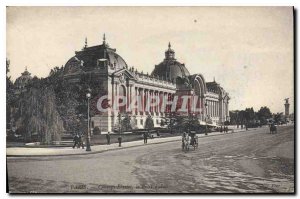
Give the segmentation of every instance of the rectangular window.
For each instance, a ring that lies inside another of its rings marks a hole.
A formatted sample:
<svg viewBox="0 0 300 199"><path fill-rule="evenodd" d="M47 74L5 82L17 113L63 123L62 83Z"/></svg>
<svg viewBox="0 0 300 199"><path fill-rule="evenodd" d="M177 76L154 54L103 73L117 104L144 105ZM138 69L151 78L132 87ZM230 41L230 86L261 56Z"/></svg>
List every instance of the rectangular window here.
<svg viewBox="0 0 300 199"><path fill-rule="evenodd" d="M143 125L143 119L141 119L140 122L141 125Z"/></svg>

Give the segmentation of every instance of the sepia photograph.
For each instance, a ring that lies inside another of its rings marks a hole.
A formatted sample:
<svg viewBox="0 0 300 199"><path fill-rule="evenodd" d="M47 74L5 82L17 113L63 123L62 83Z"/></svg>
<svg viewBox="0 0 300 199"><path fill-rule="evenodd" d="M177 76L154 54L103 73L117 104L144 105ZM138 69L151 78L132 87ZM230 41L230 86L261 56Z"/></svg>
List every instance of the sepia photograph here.
<svg viewBox="0 0 300 199"><path fill-rule="evenodd" d="M136 193L151 194L156 193L207 194L295 194L295 81L294 32L295 8L291 6L246 6L242 7L200 6L106 6L6 6L6 177L9 194L70 193L108 193L113 194Z"/></svg>

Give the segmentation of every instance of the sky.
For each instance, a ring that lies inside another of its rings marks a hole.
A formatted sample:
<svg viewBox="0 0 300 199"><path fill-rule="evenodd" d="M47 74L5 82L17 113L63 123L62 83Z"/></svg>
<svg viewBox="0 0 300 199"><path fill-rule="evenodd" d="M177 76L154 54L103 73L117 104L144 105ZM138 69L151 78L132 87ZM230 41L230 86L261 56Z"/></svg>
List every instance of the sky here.
<svg viewBox="0 0 300 199"><path fill-rule="evenodd" d="M104 32L106 36L106 40L112 48L116 48L118 54L122 56L129 66L133 66L144 73L151 73L155 65L162 61L169 41L175 51L175 57L179 62L184 63L191 74L199 73L203 75L207 83L214 79L230 94L229 110L235 110L253 107L256 112L261 106L268 106L272 112L284 112L284 98L290 98L290 112L294 112L294 94L293 7L288 7L7 7L6 55L10 62L10 75L14 81L27 67L29 72L38 77L46 77L54 66L63 66L74 53L82 49L86 36L89 46L101 44Z"/></svg>

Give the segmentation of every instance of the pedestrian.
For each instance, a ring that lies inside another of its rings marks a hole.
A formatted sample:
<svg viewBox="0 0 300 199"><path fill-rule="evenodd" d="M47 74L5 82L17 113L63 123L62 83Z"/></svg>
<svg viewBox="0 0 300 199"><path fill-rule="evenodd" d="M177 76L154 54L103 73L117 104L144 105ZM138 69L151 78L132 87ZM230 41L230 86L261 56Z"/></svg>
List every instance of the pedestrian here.
<svg viewBox="0 0 300 199"><path fill-rule="evenodd" d="M223 131L223 127L221 126L220 131L222 134Z"/></svg>
<svg viewBox="0 0 300 199"><path fill-rule="evenodd" d="M78 141L77 148L80 148L81 144L81 135L78 135Z"/></svg>
<svg viewBox="0 0 300 199"><path fill-rule="evenodd" d="M147 139L148 137L147 132L144 132L143 135L144 140L144 144L147 144Z"/></svg>
<svg viewBox="0 0 300 199"><path fill-rule="evenodd" d="M72 148L74 149L77 144L78 146L79 137L77 133L73 138L73 140L74 144Z"/></svg>
<svg viewBox="0 0 300 199"><path fill-rule="evenodd" d="M107 143L109 146L110 144L110 133L109 131L106 135Z"/></svg>
<svg viewBox="0 0 300 199"><path fill-rule="evenodd" d="M228 127L225 127L225 130L227 134L228 132Z"/></svg>
<svg viewBox="0 0 300 199"><path fill-rule="evenodd" d="M120 134L118 138L119 147L121 147L122 138Z"/></svg>

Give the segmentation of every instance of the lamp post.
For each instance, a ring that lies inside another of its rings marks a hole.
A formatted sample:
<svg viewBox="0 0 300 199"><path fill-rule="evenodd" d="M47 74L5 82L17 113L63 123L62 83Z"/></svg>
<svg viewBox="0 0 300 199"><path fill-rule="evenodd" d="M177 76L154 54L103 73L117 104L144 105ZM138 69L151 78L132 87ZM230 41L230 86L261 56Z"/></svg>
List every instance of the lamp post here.
<svg viewBox="0 0 300 199"><path fill-rule="evenodd" d="M122 117L121 113L118 114L119 128L119 138L118 136L119 147L121 147L122 138L121 135L122 125L121 127Z"/></svg>
<svg viewBox="0 0 300 199"><path fill-rule="evenodd" d="M206 101L205 103L205 113L206 111L205 118L205 125L206 123L205 128L205 135L207 135L207 107L208 105Z"/></svg>
<svg viewBox="0 0 300 199"><path fill-rule="evenodd" d="M91 96L91 89L88 89L86 95L88 102L87 118L88 120L88 128L86 138L86 151L91 151L90 142L90 113L89 109L90 109L89 105Z"/></svg>
<svg viewBox="0 0 300 199"><path fill-rule="evenodd" d="M120 112L118 115L119 131L119 136L121 133L121 122L122 116Z"/></svg>

